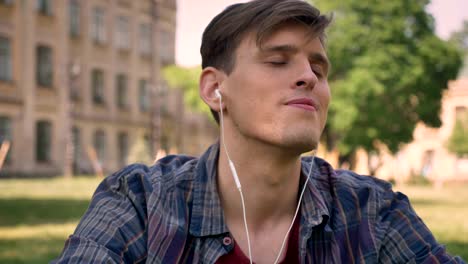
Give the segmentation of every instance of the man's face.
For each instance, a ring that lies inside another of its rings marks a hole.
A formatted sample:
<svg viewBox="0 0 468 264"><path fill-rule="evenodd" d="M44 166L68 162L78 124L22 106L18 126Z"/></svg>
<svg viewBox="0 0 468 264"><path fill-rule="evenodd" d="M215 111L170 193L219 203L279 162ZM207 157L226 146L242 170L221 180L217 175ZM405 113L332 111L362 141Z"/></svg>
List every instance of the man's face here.
<svg viewBox="0 0 468 264"><path fill-rule="evenodd" d="M250 140L255 140L272 145L302 153L310 150L318 144L321 133L325 125L330 97L330 92L327 78L329 66L325 51L318 37L312 38L309 31L305 26L297 24L286 24L265 39L260 48L256 44L256 34L248 34L241 42L236 52L235 65L233 71L226 78L222 84L222 89L225 94L226 114L233 124L232 128L238 133Z"/></svg>

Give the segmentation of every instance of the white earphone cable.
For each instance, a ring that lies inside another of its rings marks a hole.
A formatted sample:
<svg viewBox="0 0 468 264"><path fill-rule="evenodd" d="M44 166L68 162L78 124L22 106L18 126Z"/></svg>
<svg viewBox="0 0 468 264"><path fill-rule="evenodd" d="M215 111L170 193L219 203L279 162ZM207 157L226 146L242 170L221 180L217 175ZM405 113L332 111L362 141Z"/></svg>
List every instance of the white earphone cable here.
<svg viewBox="0 0 468 264"><path fill-rule="evenodd" d="M251 246L249 233L246 215L246 211L244 199L242 191L241 186L234 164L231 159L225 143L224 132L224 122L222 106L222 97L218 90L218 94L220 109L221 116L220 120L221 128L221 133L222 141L229 164L232 173L238 189L240 194L243 213L243 217L245 228L248 246L248 252L249 256L250 264L252 264L252 259Z"/></svg>
<svg viewBox="0 0 468 264"><path fill-rule="evenodd" d="M246 232L248 247L248 251L250 264L252 264L252 256L250 238L247 221L245 204L240 182L234 164L231 159L225 143L224 130L224 122L222 104L222 97L218 89L216 92L216 94L219 99L220 112L221 116L220 120L222 141L225 152L228 159L230 169L240 194L242 206L244 223ZM280 258L289 235L291 231L298 213L305 190L313 169L314 162L315 158L315 151L312 157L312 163L305 182L303 187L301 193L295 212L293 219L287 232L284 238L278 255L274 263L277 264Z"/></svg>
<svg viewBox="0 0 468 264"><path fill-rule="evenodd" d="M295 213L291 224L284 238L278 255L274 263L277 264L280 258L285 245L289 235L292 229L299 210L300 209L300 205L308 182L313 168L315 156L315 151L312 157L312 164L305 182L303 187L301 193Z"/></svg>

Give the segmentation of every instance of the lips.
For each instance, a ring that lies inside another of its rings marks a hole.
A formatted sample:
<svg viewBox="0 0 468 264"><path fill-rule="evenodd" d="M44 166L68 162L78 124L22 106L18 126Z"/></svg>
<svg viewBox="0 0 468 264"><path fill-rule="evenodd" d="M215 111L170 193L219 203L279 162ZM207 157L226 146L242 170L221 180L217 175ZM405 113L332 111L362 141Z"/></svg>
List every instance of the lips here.
<svg viewBox="0 0 468 264"><path fill-rule="evenodd" d="M296 98L298 99L294 99L287 102L286 105L298 108L309 111L317 111L317 105L314 101L313 99L309 98Z"/></svg>

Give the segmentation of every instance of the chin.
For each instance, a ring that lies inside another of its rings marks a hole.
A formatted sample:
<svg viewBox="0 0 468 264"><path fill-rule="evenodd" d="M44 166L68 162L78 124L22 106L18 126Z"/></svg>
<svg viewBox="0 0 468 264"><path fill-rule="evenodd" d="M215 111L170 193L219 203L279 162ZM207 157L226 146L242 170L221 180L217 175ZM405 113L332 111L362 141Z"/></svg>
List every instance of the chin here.
<svg viewBox="0 0 468 264"><path fill-rule="evenodd" d="M315 137L311 137L310 134L306 137L301 137L285 138L283 139L281 144L284 148L289 149L293 152L299 155L303 153L309 152L317 148L318 146L319 139Z"/></svg>
<svg viewBox="0 0 468 264"><path fill-rule="evenodd" d="M306 142L308 143L303 142L302 144L298 144L295 146L294 147L295 150L297 150L297 153L301 154L312 151L313 150L317 148L318 144L315 142Z"/></svg>
<svg viewBox="0 0 468 264"><path fill-rule="evenodd" d="M294 122L290 122L288 126L282 128L280 135L280 141L282 141L285 147L289 146L290 148L295 149L301 154L312 150L317 149L320 139L322 130L320 125L308 123L298 122L295 125Z"/></svg>

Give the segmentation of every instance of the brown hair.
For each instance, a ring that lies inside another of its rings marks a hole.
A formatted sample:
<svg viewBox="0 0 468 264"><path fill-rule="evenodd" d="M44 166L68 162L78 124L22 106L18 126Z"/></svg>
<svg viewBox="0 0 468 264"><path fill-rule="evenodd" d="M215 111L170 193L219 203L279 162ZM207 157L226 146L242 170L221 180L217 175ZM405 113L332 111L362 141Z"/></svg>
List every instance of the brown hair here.
<svg viewBox="0 0 468 264"><path fill-rule="evenodd" d="M240 43L247 33L256 32L256 38L257 46L261 46L264 39L268 37L283 24L287 22L297 22L305 25L310 28L311 33L319 37L323 44L326 37L324 31L331 21L331 18L320 14L319 10L308 3L300 0L255 0L245 3L232 5L228 7L214 18L205 29L202 38L202 42L200 50L202 58L202 69L211 66L223 71L229 75L235 67L235 53ZM219 123L218 113L212 110L215 120Z"/></svg>

